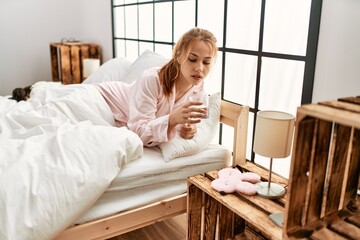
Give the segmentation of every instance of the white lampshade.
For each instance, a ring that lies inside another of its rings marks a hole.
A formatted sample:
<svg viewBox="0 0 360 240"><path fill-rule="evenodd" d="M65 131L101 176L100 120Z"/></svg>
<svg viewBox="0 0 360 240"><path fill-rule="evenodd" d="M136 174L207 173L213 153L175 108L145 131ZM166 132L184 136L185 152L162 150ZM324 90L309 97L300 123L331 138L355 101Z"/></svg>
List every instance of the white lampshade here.
<svg viewBox="0 0 360 240"><path fill-rule="evenodd" d="M100 67L100 59L96 59L87 58L83 59L83 77L86 78L88 77Z"/></svg>
<svg viewBox="0 0 360 240"><path fill-rule="evenodd" d="M254 142L254 152L265 157L270 158L270 165L268 182L261 182L257 183L257 193L263 197L273 199L281 197L285 194L285 188L279 184L271 183L272 165L273 158L284 158L290 155L295 121L295 117L292 115L284 112L274 111L259 111L257 114Z"/></svg>
<svg viewBox="0 0 360 240"><path fill-rule="evenodd" d="M277 111L258 111L257 116L256 127L254 141L254 152L265 157L274 158L284 158L290 156L295 119L293 115L283 112Z"/></svg>

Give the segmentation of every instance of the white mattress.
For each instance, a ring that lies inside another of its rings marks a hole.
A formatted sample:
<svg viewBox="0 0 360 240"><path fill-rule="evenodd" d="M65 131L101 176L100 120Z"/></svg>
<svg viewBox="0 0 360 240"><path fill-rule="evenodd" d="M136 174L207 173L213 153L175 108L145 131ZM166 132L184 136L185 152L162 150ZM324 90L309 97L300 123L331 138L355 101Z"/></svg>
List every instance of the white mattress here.
<svg viewBox="0 0 360 240"><path fill-rule="evenodd" d="M187 177L192 176L216 169L220 169L230 165L231 153L226 147L217 145L209 145L205 150L200 153L190 156L175 159L166 163L162 157L161 150L157 148L144 148L144 156L123 167L121 171L111 184L108 189L97 201L88 212L85 213L81 218L76 221L77 224L82 223L113 214L136 207L180 194L186 192L187 188Z"/></svg>

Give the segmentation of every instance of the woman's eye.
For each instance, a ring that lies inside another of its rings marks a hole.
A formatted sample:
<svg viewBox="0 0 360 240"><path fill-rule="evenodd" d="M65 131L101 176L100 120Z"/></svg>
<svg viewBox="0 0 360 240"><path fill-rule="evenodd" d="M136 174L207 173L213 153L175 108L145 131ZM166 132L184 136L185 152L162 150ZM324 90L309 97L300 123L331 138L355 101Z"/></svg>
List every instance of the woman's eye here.
<svg viewBox="0 0 360 240"><path fill-rule="evenodd" d="M192 62L196 62L196 59L190 59L189 57L189 61Z"/></svg>
<svg viewBox="0 0 360 240"><path fill-rule="evenodd" d="M210 62L203 62L204 65L210 65Z"/></svg>

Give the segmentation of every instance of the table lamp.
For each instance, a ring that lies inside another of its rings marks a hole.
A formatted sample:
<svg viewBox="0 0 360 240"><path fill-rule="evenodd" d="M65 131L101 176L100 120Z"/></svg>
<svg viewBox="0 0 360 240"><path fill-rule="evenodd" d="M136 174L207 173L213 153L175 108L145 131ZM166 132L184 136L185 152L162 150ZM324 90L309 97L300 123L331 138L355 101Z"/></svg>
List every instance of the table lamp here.
<svg viewBox="0 0 360 240"><path fill-rule="evenodd" d="M265 198L274 199L282 197L285 193L285 189L280 185L275 183L271 183L272 165L273 158L284 158L290 155L295 121L295 117L292 115L284 112L276 111L259 111L257 114L254 142L254 152L262 156L270 158L269 178L268 182L261 182L257 184L257 194Z"/></svg>
<svg viewBox="0 0 360 240"><path fill-rule="evenodd" d="M86 79L88 77L100 67L100 59L86 58L84 59L83 60L83 78Z"/></svg>

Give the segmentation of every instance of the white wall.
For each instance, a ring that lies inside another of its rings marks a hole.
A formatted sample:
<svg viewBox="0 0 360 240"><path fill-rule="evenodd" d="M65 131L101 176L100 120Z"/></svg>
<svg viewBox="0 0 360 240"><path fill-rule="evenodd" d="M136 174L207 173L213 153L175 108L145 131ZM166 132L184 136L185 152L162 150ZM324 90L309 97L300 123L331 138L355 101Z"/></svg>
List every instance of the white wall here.
<svg viewBox="0 0 360 240"><path fill-rule="evenodd" d="M51 81L51 73L49 43L59 41L64 37L74 37L79 40L97 43L103 47L103 60L106 61L112 57L111 26L111 15L110 0L64 0L58 1L52 0L0 0L0 95L9 95L15 87L23 87L39 81ZM313 97L313 102L349 96L360 95L360 0L323 0L322 12Z"/></svg>
<svg viewBox="0 0 360 240"><path fill-rule="evenodd" d="M360 95L360 0L323 0L322 12L316 65L313 95L313 102L336 99L340 97L356 96Z"/></svg>
<svg viewBox="0 0 360 240"><path fill-rule="evenodd" d="M102 0L64 0L58 1L52 0L0 0L0 95L9 95L14 88L27 86L39 81L51 81L52 77L51 72L49 42L58 42L64 37L68 38L72 37L82 41L96 43L102 47L103 51L103 60L107 60L112 57L111 22L111 14L110 1Z"/></svg>

